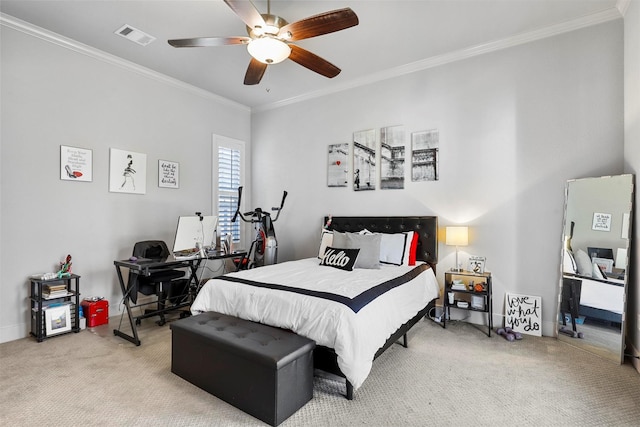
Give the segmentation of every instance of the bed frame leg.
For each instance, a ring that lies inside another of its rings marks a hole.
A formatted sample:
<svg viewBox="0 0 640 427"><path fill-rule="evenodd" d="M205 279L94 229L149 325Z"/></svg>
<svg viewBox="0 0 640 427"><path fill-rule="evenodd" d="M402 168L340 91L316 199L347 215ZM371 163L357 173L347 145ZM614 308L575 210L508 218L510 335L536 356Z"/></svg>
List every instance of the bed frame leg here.
<svg viewBox="0 0 640 427"><path fill-rule="evenodd" d="M354 396L352 395L354 394L353 387L349 380L346 380L346 398L349 400L353 400Z"/></svg>
<svg viewBox="0 0 640 427"><path fill-rule="evenodd" d="M407 336L406 332L403 336L403 344L402 342L403 347L408 348L408 343Z"/></svg>

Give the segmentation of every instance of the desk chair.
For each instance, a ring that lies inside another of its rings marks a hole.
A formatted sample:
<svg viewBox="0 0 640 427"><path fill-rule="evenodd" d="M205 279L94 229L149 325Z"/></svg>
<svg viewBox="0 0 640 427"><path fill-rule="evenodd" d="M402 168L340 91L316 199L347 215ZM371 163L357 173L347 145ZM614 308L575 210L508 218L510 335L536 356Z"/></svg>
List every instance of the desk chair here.
<svg viewBox="0 0 640 427"><path fill-rule="evenodd" d="M148 276L141 276L136 273L130 273L128 283L128 291L129 297L134 304L137 302L137 293L139 292L145 295L157 295L157 310L145 310L145 314L152 313L158 311L160 319L157 323L161 326L166 323L164 312L166 305L168 296L183 293L186 282L183 278L186 273L181 270L172 269L168 270L155 272ZM168 247L164 241L157 240L139 241L134 245L133 256L140 258L159 259L166 259L170 254ZM172 288L181 288L177 290Z"/></svg>

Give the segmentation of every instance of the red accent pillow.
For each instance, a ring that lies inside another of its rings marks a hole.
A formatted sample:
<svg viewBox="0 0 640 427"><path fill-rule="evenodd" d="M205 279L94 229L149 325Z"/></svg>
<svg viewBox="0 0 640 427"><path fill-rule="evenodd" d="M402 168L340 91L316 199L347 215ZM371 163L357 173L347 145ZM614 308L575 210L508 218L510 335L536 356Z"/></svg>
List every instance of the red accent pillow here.
<svg viewBox="0 0 640 427"><path fill-rule="evenodd" d="M418 232L414 232L410 248L409 259L409 260L408 266L412 266L416 265L417 249L418 241Z"/></svg>

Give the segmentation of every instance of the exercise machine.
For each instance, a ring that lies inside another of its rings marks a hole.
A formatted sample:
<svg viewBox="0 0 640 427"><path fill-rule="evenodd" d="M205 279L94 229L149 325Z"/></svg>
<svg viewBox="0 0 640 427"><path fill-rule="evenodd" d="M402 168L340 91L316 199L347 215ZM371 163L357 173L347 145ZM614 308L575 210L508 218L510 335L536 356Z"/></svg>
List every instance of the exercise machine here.
<svg viewBox="0 0 640 427"><path fill-rule="evenodd" d="M284 191L280 207L272 207L271 210L278 212L273 220L270 213L260 208L256 208L249 212L241 213L240 208L243 188L241 185L238 189L238 205L231 222L235 222L238 216L245 222L252 224L255 232L255 238L252 242L247 255L241 259L236 261L239 269L248 269L277 263L277 243L276 236L273 224L276 222L283 208L286 197L288 193Z"/></svg>

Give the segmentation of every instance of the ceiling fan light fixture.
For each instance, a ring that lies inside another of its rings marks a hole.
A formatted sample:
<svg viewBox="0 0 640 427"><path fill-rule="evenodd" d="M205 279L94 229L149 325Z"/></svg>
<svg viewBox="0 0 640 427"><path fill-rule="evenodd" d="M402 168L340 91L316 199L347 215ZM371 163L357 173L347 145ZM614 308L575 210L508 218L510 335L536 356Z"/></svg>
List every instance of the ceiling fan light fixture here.
<svg viewBox="0 0 640 427"><path fill-rule="evenodd" d="M250 55L260 62L267 64L275 64L281 62L289 57L291 49L287 43L275 38L266 36L252 40L247 46L247 49Z"/></svg>

